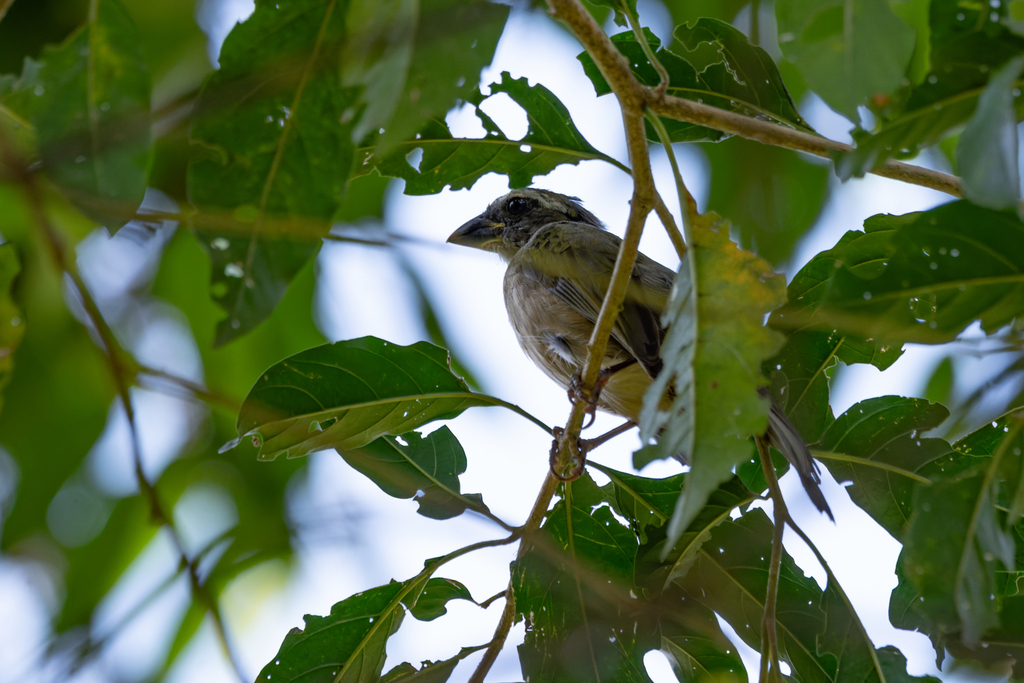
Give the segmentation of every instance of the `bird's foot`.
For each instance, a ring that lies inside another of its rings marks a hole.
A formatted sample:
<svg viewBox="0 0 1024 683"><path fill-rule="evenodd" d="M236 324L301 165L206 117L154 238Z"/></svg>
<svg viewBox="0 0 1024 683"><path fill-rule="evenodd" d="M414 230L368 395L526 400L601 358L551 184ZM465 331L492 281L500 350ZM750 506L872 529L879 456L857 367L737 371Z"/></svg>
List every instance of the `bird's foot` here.
<svg viewBox="0 0 1024 683"><path fill-rule="evenodd" d="M631 365L637 361L631 358L626 361L604 368L600 371L592 389L584 386L580 372L576 372L571 379L567 392L570 401L575 404L580 403L586 404L585 414L589 419L581 429L587 429L592 425L595 419L600 396L602 391L615 373Z"/></svg>
<svg viewBox="0 0 1024 683"><path fill-rule="evenodd" d="M560 427L555 426L552 431L553 439L549 457L549 462L550 470L553 476L560 481L565 482L577 480L582 475L586 462L586 457L587 449L582 441L576 439L578 457L574 458L577 462L567 474L563 475L560 470L561 450L563 440L564 430Z"/></svg>

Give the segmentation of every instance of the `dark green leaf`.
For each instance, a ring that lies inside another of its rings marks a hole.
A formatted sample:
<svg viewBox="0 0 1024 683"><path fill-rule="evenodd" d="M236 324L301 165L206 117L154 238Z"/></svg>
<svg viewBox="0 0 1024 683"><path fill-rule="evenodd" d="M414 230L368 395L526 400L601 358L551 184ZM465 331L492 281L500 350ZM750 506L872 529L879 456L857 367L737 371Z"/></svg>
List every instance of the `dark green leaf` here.
<svg viewBox="0 0 1024 683"><path fill-rule="evenodd" d="M906 657L897 649L890 646L876 650L848 599L830 581L824 593L822 607L826 614L826 629L817 639L818 655L833 655L839 666L835 679L835 683L860 683L864 681L885 681L894 683L918 681L922 683L939 683L938 679L930 676L916 677L908 675Z"/></svg>
<svg viewBox="0 0 1024 683"><path fill-rule="evenodd" d="M468 589L458 581L436 577L432 577L426 581L422 589L414 596L407 596L403 599L403 603L415 618L422 621L431 621L447 613L447 603L452 600L460 599L476 603ZM414 597L414 603L410 598Z"/></svg>
<svg viewBox="0 0 1024 683"><path fill-rule="evenodd" d="M83 213L113 232L130 220L141 202L145 191L151 151L150 116L150 80L142 54L140 38L132 20L118 0L97 0L87 24L59 47L46 50L44 64L32 91L39 99L31 105L31 118L42 159L49 176Z"/></svg>
<svg viewBox="0 0 1024 683"><path fill-rule="evenodd" d="M819 278L809 280L801 293L771 319L778 327L837 329L873 339L881 352L890 352L904 342L942 343L951 340L977 319L989 334L1024 313L1024 224L1016 216L979 207L962 200L929 211L901 216L879 215L865 221L865 233L847 233L836 247L818 256ZM832 273L826 272L831 261Z"/></svg>
<svg viewBox="0 0 1024 683"><path fill-rule="evenodd" d="M921 437L923 433L936 428L950 415L945 407L919 399L885 396L859 402L836 419L821 436L820 445L823 452L815 454L838 482L854 482L847 489L853 501L896 539L902 539L910 521L915 484L926 478L927 466L951 455L950 445L942 439Z"/></svg>
<svg viewBox="0 0 1024 683"><path fill-rule="evenodd" d="M838 155L835 172L842 179L860 175L879 166L891 157L903 158L915 155L919 149L938 142L970 118L990 77L1012 58L1024 52L1024 38L1016 35L1000 23L991 21L992 16L1006 18L1006 2L993 7L983 3L964 4L956 0L933 0L930 4L930 71L918 85L909 85L891 97L882 97L876 110L880 121L874 132L854 131L856 147L852 152ZM1018 117L1024 109L1024 100L1016 98Z"/></svg>
<svg viewBox="0 0 1024 683"><path fill-rule="evenodd" d="M38 156L36 135L32 122L32 113L39 103L39 97L35 93L36 87L42 87L39 81L39 74L44 64L25 56L21 75L17 77L10 75L0 75L0 131L13 143L18 154L25 159L31 159Z"/></svg>
<svg viewBox="0 0 1024 683"><path fill-rule="evenodd" d="M20 264L14 244L0 244L0 409L3 405L3 391L9 381L14 365L14 353L24 335L25 326L21 311L12 298L12 289L14 282L20 271Z"/></svg>
<svg viewBox="0 0 1024 683"><path fill-rule="evenodd" d="M348 464L371 479L387 494L402 499L415 498L419 506L417 511L424 516L436 519L447 519L458 515L468 508L481 512L488 511L478 494L462 495L458 476L465 472L467 465L465 453L461 445L448 428L444 426L425 437L414 431L403 434L399 437L381 437L359 448L338 450Z"/></svg>
<svg viewBox="0 0 1024 683"><path fill-rule="evenodd" d="M679 584L691 599L699 601L729 623L744 642L759 650L773 534L772 524L761 510L753 510L734 521L726 521L712 530L710 539L700 548L696 562ZM818 657L816 636L824 631L826 614L822 611L822 593L815 582L802 574L789 555L784 552L782 562L776 614L780 653L793 669L793 675L806 683L830 683L835 680L837 666L830 656Z"/></svg>
<svg viewBox="0 0 1024 683"><path fill-rule="evenodd" d="M609 477L614 496L614 503L616 511L627 520L643 542L646 542L646 533L649 526L658 527L663 526L670 518L676 502L682 490L682 483L685 475L681 474L662 479L653 479L615 470L593 462L588 462L589 466L596 469Z"/></svg>
<svg viewBox="0 0 1024 683"><path fill-rule="evenodd" d="M995 508L997 475L1001 458L993 457L985 463L955 478L935 481L932 485L918 487L914 500L914 512L906 537L902 557L906 574L920 593L920 600L914 603L914 608L937 626L941 634L959 633L962 641L969 646L976 646L985 632L999 626L1000 591L997 586L998 566L1013 570L1015 566L1014 539L1005 527L1005 515Z"/></svg>
<svg viewBox="0 0 1024 683"><path fill-rule="evenodd" d="M701 18L692 29L686 25L677 28L676 36L694 50L700 43L711 41L718 51L718 61L700 72L683 57L659 45L660 41L649 29L645 29L645 36L658 61L664 66L669 76L668 94L798 128L809 129L797 112L770 57L759 47L750 45L744 35L729 25L713 19ZM660 76L648 60L642 46L631 31L614 35L611 40L630 62L635 76L643 84L654 87L660 83ZM662 119L672 142L719 140L726 134L716 130L670 119ZM610 87L587 52L577 56L599 95L611 93ZM648 138L658 141L658 136L648 127Z"/></svg>
<svg viewBox="0 0 1024 683"><path fill-rule="evenodd" d="M692 599L684 598L666 611L660 622L661 630L661 651L669 661L678 680L682 683L696 683L712 680L722 683L747 683L748 679L746 670L736 648L723 633L714 612Z"/></svg>
<svg viewBox="0 0 1024 683"><path fill-rule="evenodd" d="M563 683L586 681L650 682L643 663L644 653L659 646L658 639L644 618L641 604L630 592L637 541L632 531L614 518L606 490L598 488L587 474L565 485L565 496L549 512L539 535L532 541L530 549L515 563L512 582L517 620L529 620L525 640L519 651L523 673L528 679ZM637 627L638 617L645 626Z"/></svg>
<svg viewBox="0 0 1024 683"><path fill-rule="evenodd" d="M494 405L494 399L470 391L462 379L451 373L445 350L423 342L404 347L371 337L317 346L281 361L265 371L250 391L243 404L237 424L239 439L250 436L260 445L259 459L271 460L282 454L292 458L328 448L347 450L364 446L380 436L402 434L434 420L453 418L470 406Z"/></svg>
<svg viewBox="0 0 1024 683"><path fill-rule="evenodd" d="M203 84L192 125L192 140L204 153L188 166L188 191L191 201L208 213L193 220L200 238L208 248L212 264L211 293L228 317L218 323L215 344L221 345L252 330L270 314L301 267L319 250L320 242L340 204L354 162L355 146L352 141L356 92L342 87L336 71L345 33L345 5L334 0L298 0L278 6L262 1L246 22L236 25L225 41L220 54L220 68Z"/></svg>
<svg viewBox="0 0 1024 683"><path fill-rule="evenodd" d="M642 439L647 443L657 438L657 457L673 457L681 453L692 465L668 529L668 544L672 546L703 507L712 491L732 476L732 468L749 457L751 435L763 433L766 427L768 404L756 392L765 382L759 371L762 361L776 353L781 344L781 335L763 326L764 315L784 302L784 278L775 274L767 263L748 252L742 251L729 239L728 223L709 213L693 221L694 252L697 274L697 324L693 318L693 289L688 272L689 259L684 259L663 319L670 327L661 348L665 368L646 391L639 421ZM663 405L663 398L670 385L675 396L669 405Z"/></svg>
<svg viewBox="0 0 1024 683"><path fill-rule="evenodd" d="M476 113L488 134L479 139L453 138L443 121L431 121L415 139L397 145L394 152L378 160L371 156L364 160L361 168L368 169L372 165L383 175L402 178L406 181L405 194L414 195L438 193L449 185L453 190L469 188L482 176L491 172L508 175L511 187L524 187L530 184L535 176L547 174L557 166L566 163L576 164L583 160L600 159L622 168L621 164L596 149L586 141L572 122L567 110L550 91L541 85L530 86L526 78L515 79L503 71L502 81L491 85L491 94L505 93L526 111L528 122L527 134L520 140L509 140L491 119L478 107ZM415 164L417 149L423 154ZM370 150L360 150L365 154L370 154Z"/></svg>
<svg viewBox="0 0 1024 683"><path fill-rule="evenodd" d="M1011 60L994 75L978 98L976 109L960 136L956 154L957 168L963 184L964 197L979 205L994 209L1014 208L1021 196L1017 138L1017 119L1012 91L1024 65L1024 55Z"/></svg>
<svg viewBox="0 0 1024 683"><path fill-rule="evenodd" d="M794 245L815 223L829 196L829 168L794 152L736 137L717 143L702 146L711 164L708 209L727 217L738 231L741 246L751 250L775 265L791 257Z"/></svg>
<svg viewBox="0 0 1024 683"><path fill-rule="evenodd" d="M689 526L670 549L666 553L664 534L642 547L638 559L638 574L642 571L648 571L650 576L646 583L653 588L661 588L664 584L684 577L698 559L701 548L710 539L712 531L720 524L729 520L736 510L753 502L758 497L734 477L711 493L707 502ZM656 567L656 559L663 556L664 560Z"/></svg>
<svg viewBox="0 0 1024 683"><path fill-rule="evenodd" d="M1024 512L1024 429L1024 410L1016 409L973 432L954 444L956 450L974 460L991 457L999 459L997 476L1005 482L998 492L996 503L1007 511L1007 526L1014 526Z"/></svg>
<svg viewBox="0 0 1024 683"><path fill-rule="evenodd" d="M390 584L359 593L333 605L329 617L306 615L304 629L294 628L284 639L276 657L261 670L256 680L284 680L294 683L316 683L340 680L349 683L367 683L378 680L385 661L387 639L401 624L405 612L398 598L407 593L407 584L393 581Z"/></svg>
<svg viewBox="0 0 1024 683"><path fill-rule="evenodd" d="M894 14L886 0L856 0L849 4L836 0L790 0L776 4L780 46L786 59L798 68L809 86L822 97L829 106L853 121L860 119L856 108L877 94L885 95L894 91L901 85L914 51L915 31Z"/></svg>
<svg viewBox="0 0 1024 683"><path fill-rule="evenodd" d="M445 683L448 679L458 663L470 655L486 647L487 646L463 647L457 655L449 659L435 662L425 661L421 663L421 668L417 669L409 663L402 663L391 670L380 679L380 683Z"/></svg>
<svg viewBox="0 0 1024 683"><path fill-rule="evenodd" d="M804 130L812 130L799 114L783 82L777 66L765 50L749 41L747 36L727 22L705 17L697 20L692 26L688 23L677 26L673 35L688 51L695 51L703 43L709 43L720 54L720 60L701 69L700 79L712 92L729 98L727 107L723 101L712 100L711 104L759 118L767 117Z"/></svg>
<svg viewBox="0 0 1024 683"><path fill-rule="evenodd" d="M476 88L481 70L490 63L509 12L508 6L477 0L349 0L347 9L350 32L341 58L343 83L347 86L364 86L356 108L364 107L352 132L354 143L361 143L369 134L375 134L377 154L385 153L395 145L412 137L430 120L441 117L460 100L469 100Z"/></svg>

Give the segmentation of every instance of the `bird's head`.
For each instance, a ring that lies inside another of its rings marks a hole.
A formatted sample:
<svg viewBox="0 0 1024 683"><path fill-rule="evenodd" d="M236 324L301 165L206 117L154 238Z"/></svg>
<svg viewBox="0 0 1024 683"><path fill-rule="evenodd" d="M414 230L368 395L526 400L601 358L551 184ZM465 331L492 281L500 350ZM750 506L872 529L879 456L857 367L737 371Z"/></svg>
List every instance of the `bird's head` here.
<svg viewBox="0 0 1024 683"><path fill-rule="evenodd" d="M492 202L483 213L467 222L450 235L447 242L477 248L497 253L506 261L510 260L532 235L545 225L556 222L576 222L588 224L600 229L604 227L594 215L582 207L579 199L540 189L530 188L514 190Z"/></svg>

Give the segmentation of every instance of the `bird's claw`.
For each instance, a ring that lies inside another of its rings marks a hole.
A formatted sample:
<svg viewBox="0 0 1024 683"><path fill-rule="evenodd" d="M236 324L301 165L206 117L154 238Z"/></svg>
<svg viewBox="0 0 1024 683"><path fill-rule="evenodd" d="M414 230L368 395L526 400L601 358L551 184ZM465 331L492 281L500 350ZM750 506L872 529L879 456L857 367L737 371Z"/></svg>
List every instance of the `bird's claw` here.
<svg viewBox="0 0 1024 683"><path fill-rule="evenodd" d="M573 404L582 403L586 405L584 414L590 419L580 428L584 430L588 428L594 423L601 393L615 371L609 368L601 370L592 390L585 387L579 372L575 373L571 380L567 391L569 399Z"/></svg>

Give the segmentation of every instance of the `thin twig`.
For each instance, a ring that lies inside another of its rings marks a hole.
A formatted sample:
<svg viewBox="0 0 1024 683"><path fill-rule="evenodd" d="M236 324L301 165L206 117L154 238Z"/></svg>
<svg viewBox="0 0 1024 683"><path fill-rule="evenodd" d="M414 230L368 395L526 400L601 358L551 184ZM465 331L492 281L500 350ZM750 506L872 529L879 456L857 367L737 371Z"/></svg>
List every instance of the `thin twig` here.
<svg viewBox="0 0 1024 683"><path fill-rule="evenodd" d="M5 164L16 171L34 222L55 266L68 276L88 318L99 338L103 352L128 422L136 475L141 493L149 504L153 519L168 529L183 567L187 568L195 595L206 607L214 621L216 634L240 681L244 682L246 678L232 648L216 601L199 579L195 562L188 560L183 543L168 514L163 507L156 490L144 474L136 420L130 394L131 378L138 365L130 355L121 347L76 268L74 259L70 258L62 238L50 222L36 177L12 149L6 138L0 136L0 147Z"/></svg>
<svg viewBox="0 0 1024 683"><path fill-rule="evenodd" d="M501 650L503 649L515 617L515 606L511 576L505 593L506 599L505 606L494 634L482 659L467 683L482 683ZM521 541L517 554L517 562L532 545L532 537L540 527L559 483L558 479L549 471L546 476L536 500L527 520L520 529L519 534Z"/></svg>
<svg viewBox="0 0 1024 683"><path fill-rule="evenodd" d="M755 437L756 444L773 503L774 527L767 591L761 629L762 638L761 655L760 683L782 680L779 664L778 640L776 622L777 598L781 569L784 530L788 514L775 473L765 440L761 437Z"/></svg>

